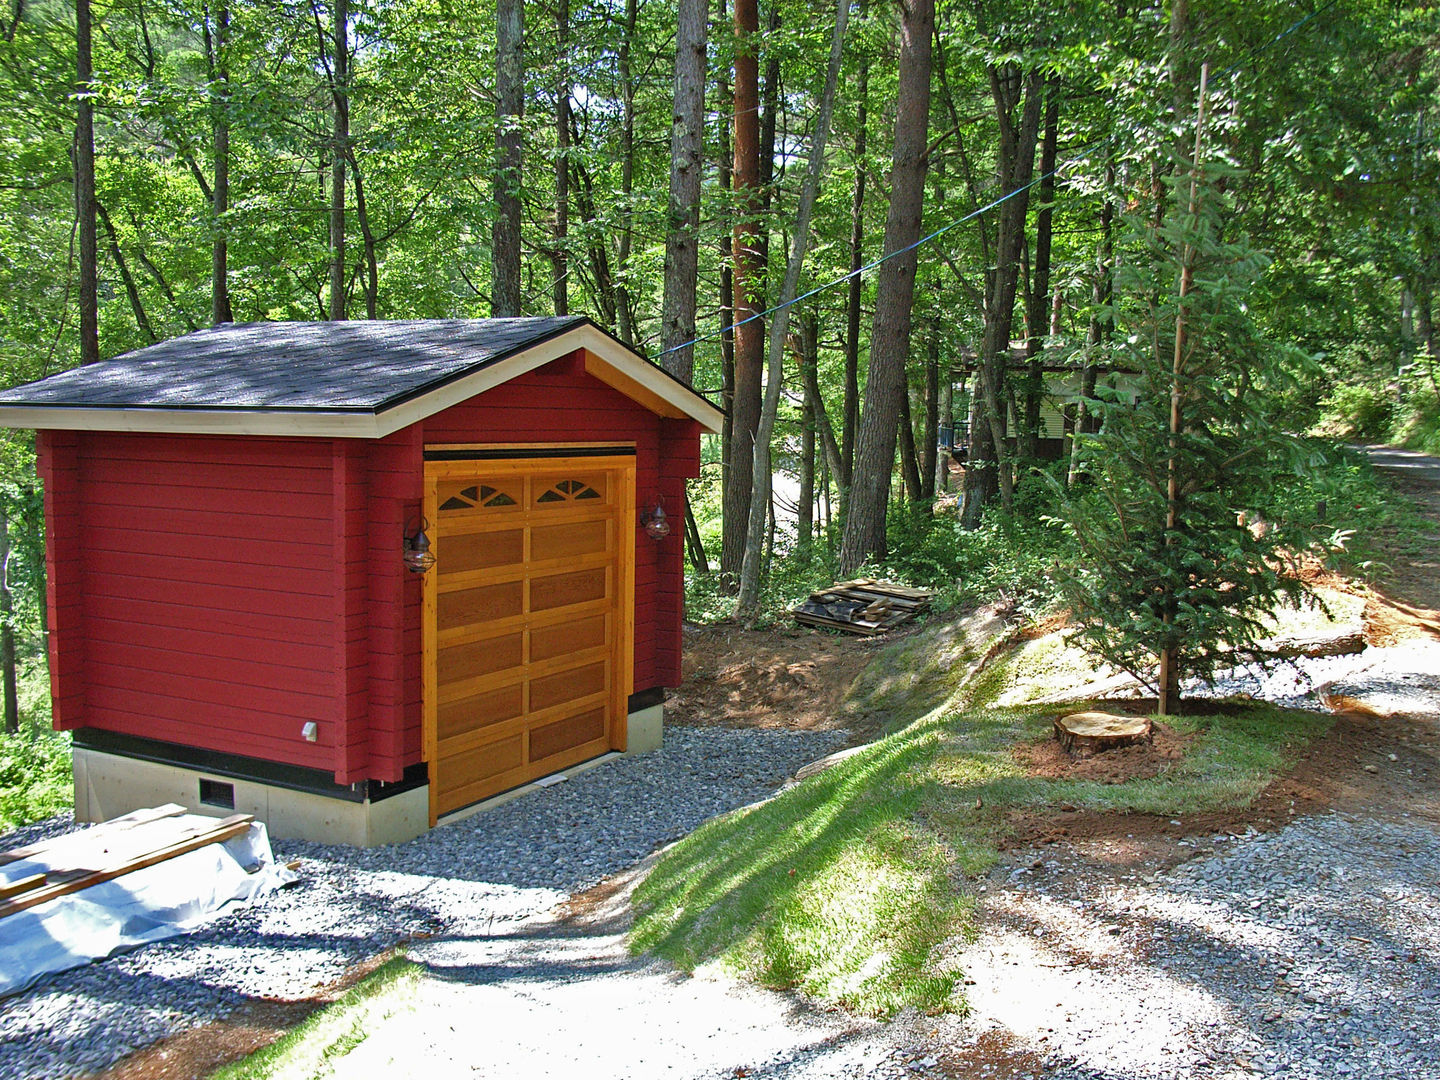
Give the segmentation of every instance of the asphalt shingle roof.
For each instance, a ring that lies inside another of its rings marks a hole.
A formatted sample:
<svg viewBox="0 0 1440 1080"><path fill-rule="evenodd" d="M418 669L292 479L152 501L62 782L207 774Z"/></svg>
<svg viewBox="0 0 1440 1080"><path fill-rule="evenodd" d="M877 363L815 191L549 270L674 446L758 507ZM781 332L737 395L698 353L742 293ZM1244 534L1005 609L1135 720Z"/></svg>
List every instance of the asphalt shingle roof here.
<svg viewBox="0 0 1440 1080"><path fill-rule="evenodd" d="M299 322L234 324L203 330L0 393L0 405L102 408L153 408L305 410L379 412L588 322L583 316L466 320Z"/></svg>

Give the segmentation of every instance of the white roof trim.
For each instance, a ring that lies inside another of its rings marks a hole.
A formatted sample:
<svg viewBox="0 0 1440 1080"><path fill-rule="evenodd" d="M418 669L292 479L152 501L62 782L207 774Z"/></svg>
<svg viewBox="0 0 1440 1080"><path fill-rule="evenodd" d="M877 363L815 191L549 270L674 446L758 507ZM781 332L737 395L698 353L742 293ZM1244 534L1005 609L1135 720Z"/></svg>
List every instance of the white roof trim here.
<svg viewBox="0 0 1440 1080"><path fill-rule="evenodd" d="M379 439L576 351L585 350L713 433L720 432L724 412L593 325L583 324L384 411L301 409L215 409L183 408L0 406L0 425L11 428L230 435L310 436Z"/></svg>

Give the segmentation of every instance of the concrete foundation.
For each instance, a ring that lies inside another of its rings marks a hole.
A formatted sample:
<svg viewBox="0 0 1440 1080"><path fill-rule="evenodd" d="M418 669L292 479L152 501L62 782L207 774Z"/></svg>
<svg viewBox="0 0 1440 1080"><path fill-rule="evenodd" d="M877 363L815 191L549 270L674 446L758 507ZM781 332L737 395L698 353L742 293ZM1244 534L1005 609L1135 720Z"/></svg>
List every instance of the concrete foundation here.
<svg viewBox="0 0 1440 1080"><path fill-rule="evenodd" d="M81 822L100 822L145 807L174 802L195 813L221 817L244 812L266 823L271 836L370 847L410 840L426 832L429 809L428 786L415 787L381 799L350 800L158 762L76 746L74 750L75 818ZM625 757L658 749L663 742L663 705L658 704L630 713ZM447 816L442 823L462 819L622 756L613 752L571 767L557 774L508 791Z"/></svg>
<svg viewBox="0 0 1440 1080"><path fill-rule="evenodd" d="M192 812L219 817L245 812L266 823L271 836L368 847L410 840L426 831L428 819L428 788L417 787L378 801L349 801L251 780L211 775L200 771L81 748L74 749L75 811L76 821L99 822L142 808L172 802L184 806ZM202 787L232 793L233 807L202 801Z"/></svg>

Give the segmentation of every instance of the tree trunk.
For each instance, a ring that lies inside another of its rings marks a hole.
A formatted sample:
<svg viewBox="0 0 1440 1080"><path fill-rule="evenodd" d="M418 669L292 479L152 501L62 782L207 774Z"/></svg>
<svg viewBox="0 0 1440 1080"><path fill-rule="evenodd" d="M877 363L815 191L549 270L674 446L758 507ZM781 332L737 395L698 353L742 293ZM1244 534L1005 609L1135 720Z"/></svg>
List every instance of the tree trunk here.
<svg viewBox="0 0 1440 1080"><path fill-rule="evenodd" d="M662 310L662 366L686 384L692 383L698 261L698 239L703 147L704 97L706 66L706 0L679 0L674 80L667 232Z"/></svg>
<svg viewBox="0 0 1440 1080"><path fill-rule="evenodd" d="M492 263L491 310L494 317L515 317L521 315L521 208L523 89L523 0L497 0L496 23L496 94L497 98L496 167L493 188L496 215L492 228Z"/></svg>
<svg viewBox="0 0 1440 1080"><path fill-rule="evenodd" d="M920 463L918 458L910 391L908 384L901 399L901 411L898 423L898 431L901 469L905 496L908 502L915 503L921 502L923 486Z"/></svg>
<svg viewBox="0 0 1440 1080"><path fill-rule="evenodd" d="M115 264L128 298L137 327L150 343L155 343L159 340L144 309L137 285L130 271L120 247L118 235L108 214L103 205L96 200L95 207L98 218L105 228L112 260Z"/></svg>
<svg viewBox="0 0 1440 1080"><path fill-rule="evenodd" d="M939 330L936 320L932 318L928 325L924 396L925 411L920 459L920 501L929 501L935 498L939 433Z"/></svg>
<svg viewBox="0 0 1440 1080"><path fill-rule="evenodd" d="M76 67L77 118L74 151L75 175L75 202L78 225L80 361L81 365L96 363L100 358L98 335L98 247L96 213L95 162L92 92L92 24L89 0L76 0L77 47Z"/></svg>
<svg viewBox="0 0 1440 1080"><path fill-rule="evenodd" d="M880 266L865 397L857 433L855 459L840 556L840 572L848 575L869 557L884 555L886 518L901 400L906 391L905 367L908 354L917 254L907 249L919 239L926 160L934 7L934 0L903 0L891 190L884 245L887 261Z"/></svg>
<svg viewBox="0 0 1440 1080"><path fill-rule="evenodd" d="M844 43L850 0L838 0L825 86L811 142L805 178L797 211L794 242L789 257L778 306L770 327L765 398L755 442L753 467L754 487L749 516L749 526L736 609L737 617L752 618L757 610L761 575L761 547L764 510L769 505L772 522L774 517L770 445L783 387L783 362L790 311L798 290L809 240L811 220L819 188Z"/></svg>
<svg viewBox="0 0 1440 1080"><path fill-rule="evenodd" d="M6 508L0 504L0 684L3 688L4 732L11 735L19 733L19 721L15 641L13 623L13 599L10 583L11 546L9 534L9 516Z"/></svg>
<svg viewBox="0 0 1440 1080"><path fill-rule="evenodd" d="M737 40L734 64L734 203L738 217L733 229L734 389L731 410L731 439L729 469L725 479L721 573L733 579L741 570L750 529L749 517L754 485L753 465L760 412L761 374L765 346L762 320L756 317L763 308L760 226L757 217L760 198L759 129L758 0L735 0L734 27Z"/></svg>
<svg viewBox="0 0 1440 1080"><path fill-rule="evenodd" d="M333 322L346 319L345 206L345 189L349 134L348 72L348 0L334 0L334 13L332 71L333 132L330 216L329 226L330 240L329 317Z"/></svg>
<svg viewBox="0 0 1440 1080"><path fill-rule="evenodd" d="M733 95L723 69L718 80L717 125L717 163L718 181L722 196L721 218L719 222L720 272L719 278L720 332L722 375L722 406L725 410L721 435L722 538L731 509L725 505L724 493L730 490L733 440L733 414L735 366L733 264L733 223L729 214L733 159L730 134L733 109ZM727 17L726 0L718 0L717 25L723 25Z"/></svg>
<svg viewBox="0 0 1440 1080"><path fill-rule="evenodd" d="M1113 166L1107 166L1105 173L1105 196L1101 208L1100 231L1092 292L1092 305L1096 311L1089 324L1079 398L1077 402L1070 449L1067 486L1073 486L1081 475L1083 441L1081 437L1089 431L1093 422L1088 403L1094 396L1097 375L1093 357L1101 344L1110 338L1114 325L1113 312L1109 311L1113 300L1113 225L1114 209L1110 197L1114 180Z"/></svg>
<svg viewBox="0 0 1440 1080"><path fill-rule="evenodd" d="M799 493L797 509L797 547L807 561L813 541L816 473L816 429L813 403L807 393L804 398L801 413L801 440ZM807 339L801 349L807 349L814 336L812 327L807 325L801 334Z"/></svg>
<svg viewBox="0 0 1440 1080"><path fill-rule="evenodd" d="M553 293L554 312L556 316L568 316L568 255L570 112L571 82L569 60L570 0L557 0L556 15L558 82L556 104L556 158L554 172L556 207L552 260L554 274Z"/></svg>
<svg viewBox="0 0 1440 1080"><path fill-rule="evenodd" d="M234 321L228 286L228 242L225 219L229 205L230 126L229 115L229 83L227 54L229 30L229 6L222 0L215 11L213 37L206 21L207 52L210 63L210 100L212 125L213 177L211 205L213 237L212 242L212 324L217 326Z"/></svg>
<svg viewBox="0 0 1440 1080"><path fill-rule="evenodd" d="M864 207L867 172L865 159L867 145L869 56L862 54L858 76L855 149L856 159L855 193L852 200L849 263L850 279L847 287L842 414L841 467L835 471L842 490L848 489L854 458L854 443L859 401L858 360L863 283L859 271L863 264ZM866 3L861 0L859 10L863 19Z"/></svg>
<svg viewBox="0 0 1440 1080"><path fill-rule="evenodd" d="M684 501L684 510L686 542L692 566L697 573L709 575L710 570L703 544L694 515L692 506L687 496Z"/></svg>
<svg viewBox="0 0 1440 1080"><path fill-rule="evenodd" d="M972 437L963 521L966 528L977 528L985 505L997 490L1007 511L1013 504L1013 480L1006 437L1006 382L1010 356L1010 341L1028 204L1028 185L1032 180L1041 111L1042 76L1039 71L1024 72L1015 64L987 67L999 130L998 149L998 189L1003 193L1020 192L1002 203L997 211L998 222L995 269L987 292L985 322L977 380L979 393L977 416L989 437L988 443ZM976 473L973 486L969 476Z"/></svg>
<svg viewBox="0 0 1440 1080"><path fill-rule="evenodd" d="M635 92L631 60L637 16L637 0L625 0L622 34L617 60L622 100L621 147L621 181L620 204L621 226L617 253L615 279L615 303L620 338L628 344L635 344L637 337L634 323L633 302L628 285L628 273L633 242L634 220L633 191L634 178Z"/></svg>
<svg viewBox="0 0 1440 1080"><path fill-rule="evenodd" d="M378 267L377 242L368 217L368 208L364 192L363 176L356 162L352 146L347 148L347 160L354 183L357 224L360 229L363 247L364 287L367 319L374 320L378 317Z"/></svg>
<svg viewBox="0 0 1440 1080"><path fill-rule="evenodd" d="M1023 423L1020 427L1021 457L1031 461L1039 458L1041 404L1044 391L1043 358L1044 336L1049 327L1048 309L1050 301L1051 256L1056 163L1058 138L1059 82L1052 78L1047 85L1044 131L1040 154L1039 210L1036 219L1033 274L1026 297L1027 356L1028 368L1024 394Z"/></svg>

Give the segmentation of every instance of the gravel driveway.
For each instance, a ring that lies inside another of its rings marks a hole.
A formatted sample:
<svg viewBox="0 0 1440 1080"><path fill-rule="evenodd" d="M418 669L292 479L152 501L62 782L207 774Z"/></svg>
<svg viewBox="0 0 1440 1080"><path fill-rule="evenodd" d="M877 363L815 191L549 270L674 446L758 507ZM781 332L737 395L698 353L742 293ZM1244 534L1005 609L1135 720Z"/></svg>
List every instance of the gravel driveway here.
<svg viewBox="0 0 1440 1080"><path fill-rule="evenodd" d="M1278 831L1182 837L1170 859L1134 858L1125 834L1017 853L979 884L983 934L949 958L966 972L973 1013L965 1018L906 1015L884 1026L704 973L692 979L624 952L623 892L610 909L562 922L552 914L561 898L629 867L718 812L764 797L799 766L840 746L844 733L673 727L663 751L615 762L399 847L367 851L283 842L283 855L304 858L302 884L194 935L60 976L0 1006L0 1078L61 1077L104 1067L132 1049L230 1013L254 997L302 998L364 958L400 941L428 968L407 1010L381 1023L334 1065L336 1075L440 1078L595 1075L651 1080L745 1076L792 1080L832 1077L1054 1077L1066 1080L1157 1080L1275 1075L1296 1080L1440 1078L1440 711L1394 719L1399 735L1388 766L1414 796L1296 818ZM1387 661L1323 673L1358 699L1393 705L1428 696L1440 671L1440 645L1411 644Z"/></svg>
<svg viewBox="0 0 1440 1080"><path fill-rule="evenodd" d="M767 796L800 766L833 751L845 741L843 732L741 731L677 727L667 730L665 747L652 753L614 761L406 844L369 850L277 840L277 855L303 859L300 882L260 906L236 912L193 934L56 976L25 994L0 1002L0 1079L53 1080L106 1067L136 1048L231 1013L252 998L302 998L340 977L352 964L419 935L463 939L505 934L553 908L562 898L627 868L716 814ZM6 846L25 844L62 827L51 822L9 835Z"/></svg>

